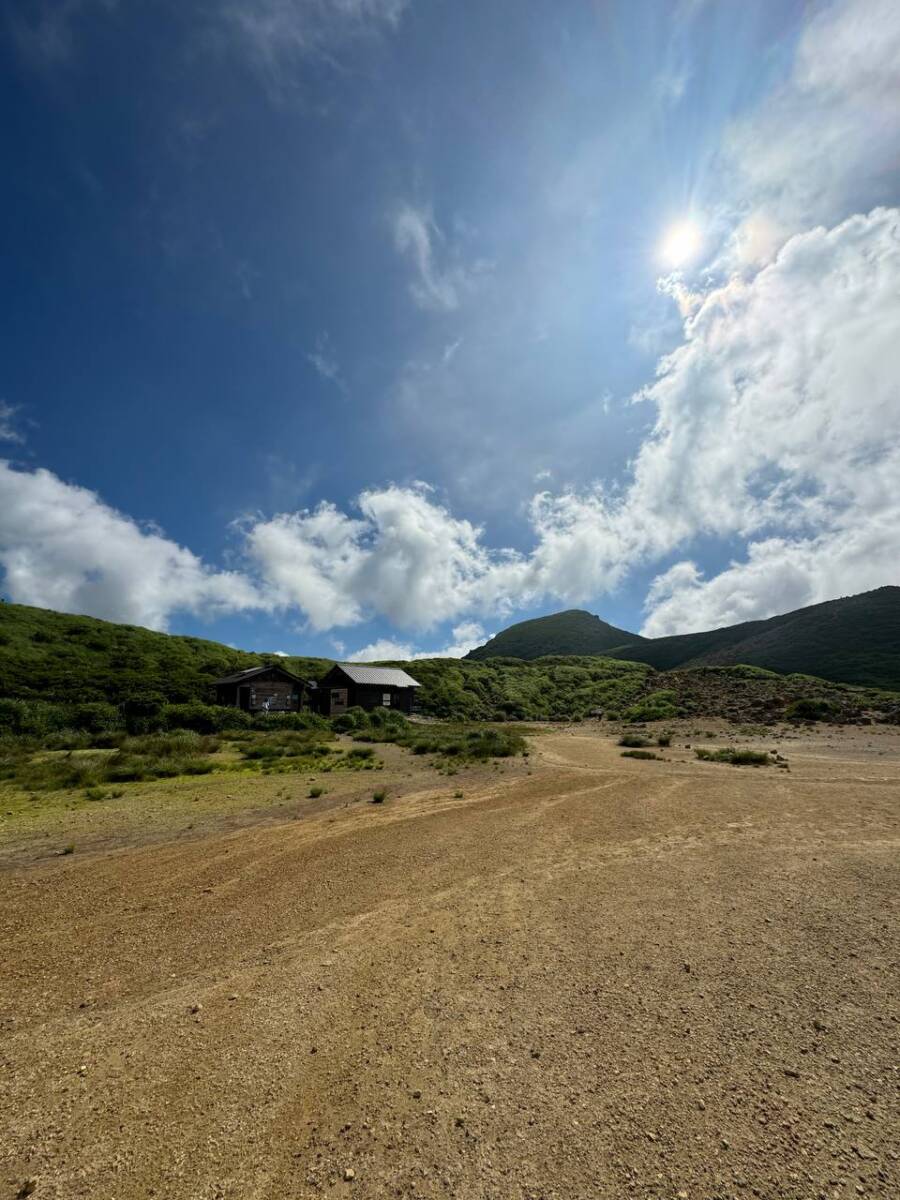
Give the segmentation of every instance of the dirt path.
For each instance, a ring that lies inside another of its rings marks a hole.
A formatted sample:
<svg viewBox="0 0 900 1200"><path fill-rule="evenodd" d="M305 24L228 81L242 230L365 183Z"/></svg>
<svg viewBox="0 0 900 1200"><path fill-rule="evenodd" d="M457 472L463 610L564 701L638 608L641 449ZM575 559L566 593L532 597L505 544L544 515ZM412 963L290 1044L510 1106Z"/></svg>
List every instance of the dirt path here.
<svg viewBox="0 0 900 1200"><path fill-rule="evenodd" d="M623 760L610 739L593 733L551 733L536 739L531 776L480 775L478 786L425 783L388 802L59 859L0 873L0 1064L0 1197L36 1176L35 1197L174 1198L368 1197L667 1198L900 1196L896 994L900 734L871 746L862 734L822 735L789 751L792 771L742 770L695 762L683 748L661 763Z"/></svg>

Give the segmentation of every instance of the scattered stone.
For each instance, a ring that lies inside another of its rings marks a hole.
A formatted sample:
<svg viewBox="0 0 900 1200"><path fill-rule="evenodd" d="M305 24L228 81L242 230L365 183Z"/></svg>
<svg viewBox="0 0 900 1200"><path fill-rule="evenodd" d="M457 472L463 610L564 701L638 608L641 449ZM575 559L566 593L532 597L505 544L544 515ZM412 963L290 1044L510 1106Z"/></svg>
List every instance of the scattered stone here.
<svg viewBox="0 0 900 1200"><path fill-rule="evenodd" d="M422 1095L421 1089L414 1089L412 1092L412 1099L420 1099Z"/></svg>
<svg viewBox="0 0 900 1200"><path fill-rule="evenodd" d="M356 1178L356 1174L354 1168L348 1167L344 1169L343 1176L344 1180L348 1182L352 1182Z"/></svg>
<svg viewBox="0 0 900 1200"><path fill-rule="evenodd" d="M800 1072L794 1068L786 1067L783 1069L784 1073L787 1077L794 1078L800 1078Z"/></svg>
<svg viewBox="0 0 900 1200"><path fill-rule="evenodd" d="M197 1014L201 1012L203 1008L202 1004L198 1002L191 1006L190 1011L193 1014Z"/></svg>
<svg viewBox="0 0 900 1200"><path fill-rule="evenodd" d="M28 1177L22 1183L17 1194L20 1197L26 1197L32 1195L35 1191L37 1187L38 1181L37 1177Z"/></svg>
<svg viewBox="0 0 900 1200"><path fill-rule="evenodd" d="M875 1160L877 1156L864 1144L859 1142L852 1145L851 1147L860 1159L865 1160Z"/></svg>

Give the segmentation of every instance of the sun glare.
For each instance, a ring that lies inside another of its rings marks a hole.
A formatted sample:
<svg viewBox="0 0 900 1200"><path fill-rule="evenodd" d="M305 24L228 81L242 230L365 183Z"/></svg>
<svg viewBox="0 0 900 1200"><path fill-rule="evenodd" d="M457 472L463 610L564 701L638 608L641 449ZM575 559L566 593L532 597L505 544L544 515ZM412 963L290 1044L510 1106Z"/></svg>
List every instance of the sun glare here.
<svg viewBox="0 0 900 1200"><path fill-rule="evenodd" d="M670 267L675 268L682 266L697 255L701 246L701 235L698 227L693 221L685 220L670 228L661 244L661 257Z"/></svg>

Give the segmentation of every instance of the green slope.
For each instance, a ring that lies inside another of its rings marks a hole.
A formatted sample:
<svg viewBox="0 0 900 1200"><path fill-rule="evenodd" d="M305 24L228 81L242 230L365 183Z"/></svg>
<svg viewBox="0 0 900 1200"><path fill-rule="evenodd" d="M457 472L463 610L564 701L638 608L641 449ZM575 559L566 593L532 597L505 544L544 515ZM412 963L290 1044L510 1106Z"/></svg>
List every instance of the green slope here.
<svg viewBox="0 0 900 1200"><path fill-rule="evenodd" d="M742 667L712 667L661 674L645 663L606 656L568 654L524 660L512 657L487 657L480 661L437 659L395 664L406 667L422 684L419 698L424 712L433 716L480 720L579 719L600 708L609 718L653 719L706 712L742 720L774 720L795 699L812 696L824 699L832 710L851 720L867 709L882 709L885 719L900 720L900 699L801 677L786 677ZM275 660L304 678L319 679L331 666L330 660L253 654L198 638L168 635L83 617L0 603L0 738L6 728L83 728L84 706L100 700L119 706L124 701L156 695L173 704L212 700L211 681L221 674ZM594 619L574 622L576 627L618 641L624 633Z"/></svg>
<svg viewBox="0 0 900 1200"><path fill-rule="evenodd" d="M617 628L582 610L569 610L559 613L518 623L501 632L484 645L470 652L466 658L475 662L498 657L508 657L531 660L548 655L599 655L626 644L642 644L644 640L637 635Z"/></svg>
<svg viewBox="0 0 900 1200"><path fill-rule="evenodd" d="M900 587L887 586L869 592L811 606L765 620L707 632L645 640L640 646L626 646L610 652L616 658L647 663L659 669L744 663L787 674L797 672L843 682L894 689L900 688Z"/></svg>
<svg viewBox="0 0 900 1200"><path fill-rule="evenodd" d="M284 658L241 651L201 638L167 635L142 628L0 602L0 697L45 700L60 703L106 701L116 704L133 696L156 692L170 702L209 701L213 694L211 682L219 676L269 661L279 662L302 677L318 677L329 664L319 659Z"/></svg>

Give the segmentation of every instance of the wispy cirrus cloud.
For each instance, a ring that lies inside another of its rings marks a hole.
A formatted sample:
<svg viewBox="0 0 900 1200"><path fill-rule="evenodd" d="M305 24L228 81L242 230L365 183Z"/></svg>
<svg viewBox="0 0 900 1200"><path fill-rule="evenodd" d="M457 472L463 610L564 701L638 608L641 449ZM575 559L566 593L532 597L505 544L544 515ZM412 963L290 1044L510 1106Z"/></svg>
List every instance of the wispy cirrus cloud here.
<svg viewBox="0 0 900 1200"><path fill-rule="evenodd" d="M333 383L341 392L346 392L346 386L336 354L330 338L326 331L317 335L314 348L306 353L306 357L319 375L328 382Z"/></svg>
<svg viewBox="0 0 900 1200"><path fill-rule="evenodd" d="M0 441L5 441L11 443L24 443L24 436L17 427L16 418L20 408L0 399Z"/></svg>
<svg viewBox="0 0 900 1200"><path fill-rule="evenodd" d="M348 43L390 31L397 27L411 0L249 0L245 3L233 3L228 0L218 10L226 31L238 51L247 58L263 79L273 99L282 99L297 86L296 68L305 60L316 59L334 60Z"/></svg>
<svg viewBox="0 0 900 1200"><path fill-rule="evenodd" d="M457 309L466 295L472 292L482 277L490 270L491 264L482 258L465 262L459 247L450 244L428 208L404 203L395 212L392 219L392 232L395 249L410 262L414 274L409 289L413 300L422 309L447 312ZM458 348L458 342L450 355Z"/></svg>

